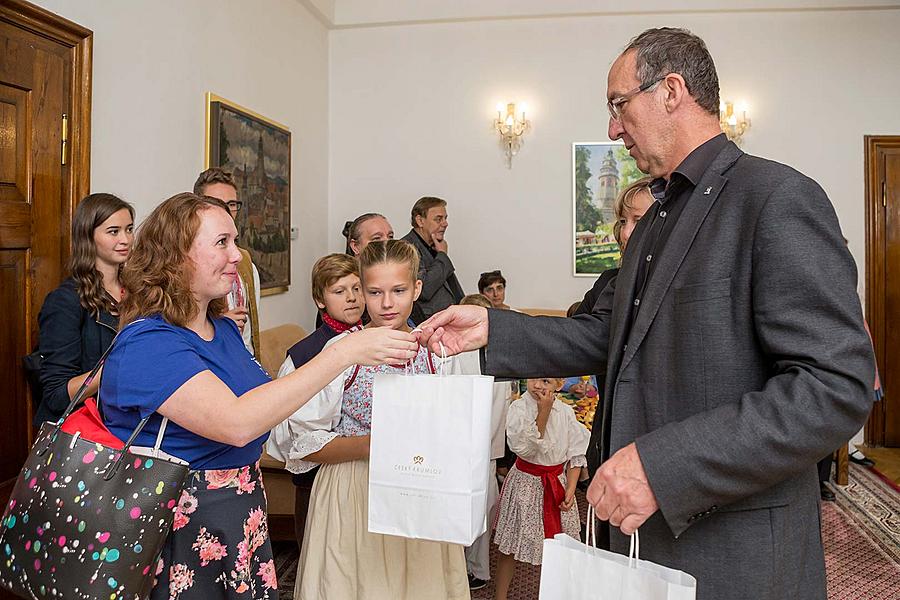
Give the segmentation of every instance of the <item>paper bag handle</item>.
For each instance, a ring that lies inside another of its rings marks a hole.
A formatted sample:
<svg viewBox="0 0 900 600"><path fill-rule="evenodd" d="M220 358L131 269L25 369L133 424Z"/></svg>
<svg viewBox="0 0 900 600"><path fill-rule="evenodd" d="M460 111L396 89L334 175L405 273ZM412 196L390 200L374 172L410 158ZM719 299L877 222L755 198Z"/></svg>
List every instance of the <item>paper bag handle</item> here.
<svg viewBox="0 0 900 600"><path fill-rule="evenodd" d="M445 347L441 341L439 341L439 345L441 353L441 360L438 372L436 373L443 377L445 373L445 367L447 356ZM405 364L405 374L414 374L412 371L412 359ZM417 328L411 330L411 333L417 332L422 332L421 328Z"/></svg>
<svg viewBox="0 0 900 600"><path fill-rule="evenodd" d="M639 538L637 530L630 536L629 562L629 566L636 567L639 560ZM634 561L632 564L632 560Z"/></svg>
<svg viewBox="0 0 900 600"><path fill-rule="evenodd" d="M587 514L586 535L586 546L597 548L596 525L596 517L593 505L588 504ZM637 529L630 537L630 545L628 557L629 559L629 567L636 568L639 557L639 537Z"/></svg>

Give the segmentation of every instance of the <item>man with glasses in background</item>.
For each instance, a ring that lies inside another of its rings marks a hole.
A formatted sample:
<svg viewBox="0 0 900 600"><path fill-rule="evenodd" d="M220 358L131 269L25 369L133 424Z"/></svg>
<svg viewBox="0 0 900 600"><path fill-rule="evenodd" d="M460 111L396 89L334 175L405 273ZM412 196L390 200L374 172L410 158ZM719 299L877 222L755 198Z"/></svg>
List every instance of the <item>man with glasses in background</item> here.
<svg viewBox="0 0 900 600"><path fill-rule="evenodd" d="M851 437L864 422L872 405L874 358L856 291L856 266L843 241L834 208L819 184L785 165L745 154L721 133L718 120L719 84L712 58L702 39L683 29L648 29L633 40L611 66L608 77L609 139L621 139L639 168L656 179L650 188L656 200L632 232L618 276L604 289L591 314L562 319L468 306L451 307L422 324L422 342L455 353L483 347L484 374L525 378L607 372L601 430L597 444L601 461L586 495L600 519L611 523L610 549L627 554L630 535L640 527L641 558L690 573L698 580L697 600L826 600L826 588L816 462Z"/></svg>
<svg viewBox="0 0 900 600"><path fill-rule="evenodd" d="M259 360L259 327L258 308L260 301L260 279L257 267L253 263L248 250L238 247L243 259L238 265L238 277L227 297L229 311L223 315L230 318L239 326L246 349ZM227 205L232 218L237 219L243 206L237 195L237 185L231 173L219 167L212 167L202 172L194 184L193 192L198 195L213 197L223 201Z"/></svg>

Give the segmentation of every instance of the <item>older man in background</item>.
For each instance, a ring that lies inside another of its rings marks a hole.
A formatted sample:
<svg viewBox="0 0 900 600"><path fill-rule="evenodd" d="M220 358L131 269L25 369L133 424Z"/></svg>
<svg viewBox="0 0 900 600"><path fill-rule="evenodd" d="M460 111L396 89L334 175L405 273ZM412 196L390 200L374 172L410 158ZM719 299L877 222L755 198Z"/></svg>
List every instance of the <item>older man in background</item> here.
<svg viewBox="0 0 900 600"><path fill-rule="evenodd" d="M448 244L445 238L445 233L448 225L447 202L440 198L426 196L419 199L414 205L411 211L411 223L413 228L403 239L414 245L420 254L420 266L419 277L423 282L421 295L414 305L412 316L414 322L419 323L437 312L461 301L464 293L455 273L455 268L448 254Z"/></svg>

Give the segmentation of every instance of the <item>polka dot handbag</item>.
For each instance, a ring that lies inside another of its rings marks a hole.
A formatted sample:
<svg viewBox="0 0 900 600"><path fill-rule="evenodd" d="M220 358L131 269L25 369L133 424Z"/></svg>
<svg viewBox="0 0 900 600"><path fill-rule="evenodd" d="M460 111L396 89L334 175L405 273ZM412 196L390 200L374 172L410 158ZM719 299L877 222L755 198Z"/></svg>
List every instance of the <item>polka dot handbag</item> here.
<svg viewBox="0 0 900 600"><path fill-rule="evenodd" d="M70 434L61 429L62 423L81 401L86 387L105 358L100 361L58 423L44 423L17 480L0 522L0 585L22 597L39 599L68 598L118 600L147 598L153 586L159 556L174 519L174 508L188 475L188 465L159 451L165 426L161 426L155 448L134 449L131 444L150 417L141 421L121 450L85 439L77 432Z"/></svg>

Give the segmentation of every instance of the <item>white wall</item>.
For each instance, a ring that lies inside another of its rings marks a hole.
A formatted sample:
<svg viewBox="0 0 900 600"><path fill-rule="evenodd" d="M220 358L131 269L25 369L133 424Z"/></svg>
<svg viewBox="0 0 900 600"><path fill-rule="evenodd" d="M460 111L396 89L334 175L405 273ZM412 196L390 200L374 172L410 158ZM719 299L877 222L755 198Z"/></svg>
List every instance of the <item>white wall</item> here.
<svg viewBox="0 0 900 600"><path fill-rule="evenodd" d="M648 13L663 13L674 14L704 11L716 11L724 9L730 12L740 11L816 9L831 8L864 8L896 6L896 0L730 0L726 4L719 0L632 0L626 3L616 0L456 0L450 2L445 0L332 0L332 20L337 27L349 27L416 22L539 17L551 15L563 15L577 17L585 15L614 15Z"/></svg>
<svg viewBox="0 0 900 600"><path fill-rule="evenodd" d="M300 239L291 243L292 283L289 293L262 298L261 329L289 321L312 328L315 312L309 293L309 272L312 262L325 251L328 241L321 225L327 221L328 75L328 31L296 0L192 0L188 2L169 0L78 0L38 0L40 5L94 31L91 191L111 191L135 204L138 222L159 202L179 191L189 190L203 166L205 114L204 92L210 91L284 124L292 130L292 223L300 228Z"/></svg>
<svg viewBox="0 0 900 600"><path fill-rule="evenodd" d="M509 280L507 301L516 306L565 307L584 293L593 280L572 277L571 142L606 140L605 82L608 67L627 40L649 26L686 26L705 38L715 59L725 99L747 99L754 126L745 138L744 150L788 163L818 180L831 196L861 272L864 268L863 134L900 134L900 77L895 62L900 53L900 10L871 10L559 18L364 27L330 32L330 182L329 243L332 250L342 249L341 227L344 221L370 209L386 213L400 236L408 230L409 208L420 195L438 195L448 199L451 226L448 232L450 253L466 292L474 292L479 272L500 267ZM495 104L506 99L529 102L534 128L510 171L506 169L491 126Z"/></svg>

